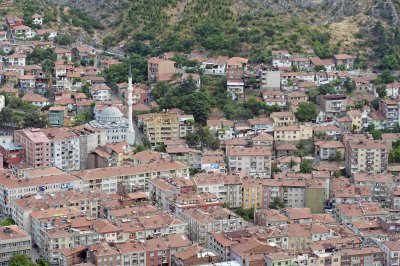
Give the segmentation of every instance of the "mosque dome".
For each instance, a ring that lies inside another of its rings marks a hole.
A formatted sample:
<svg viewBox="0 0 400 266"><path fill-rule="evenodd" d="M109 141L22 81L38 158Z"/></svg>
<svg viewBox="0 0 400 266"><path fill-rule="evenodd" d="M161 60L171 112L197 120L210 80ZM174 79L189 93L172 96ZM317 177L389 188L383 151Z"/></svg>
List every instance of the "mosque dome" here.
<svg viewBox="0 0 400 266"><path fill-rule="evenodd" d="M110 107L106 107L98 116L98 121L101 122L116 122L121 121L124 117L123 113L116 107L112 106L108 106Z"/></svg>

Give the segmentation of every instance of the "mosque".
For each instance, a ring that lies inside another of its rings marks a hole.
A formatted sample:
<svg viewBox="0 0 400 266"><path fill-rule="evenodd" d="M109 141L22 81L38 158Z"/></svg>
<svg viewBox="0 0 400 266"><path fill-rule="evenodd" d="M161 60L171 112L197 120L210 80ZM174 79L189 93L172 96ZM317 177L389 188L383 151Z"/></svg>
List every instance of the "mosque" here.
<svg viewBox="0 0 400 266"><path fill-rule="evenodd" d="M90 121L88 124L91 128L103 129L106 131L107 143L113 143L121 141L125 141L132 145L135 143L135 133L133 128L132 109L133 102L132 97L133 88L132 83L132 75L130 69L129 73L127 93L128 92L127 106L128 104L128 119L124 117L123 113L115 106L109 106L105 108L102 112L97 115L95 120Z"/></svg>

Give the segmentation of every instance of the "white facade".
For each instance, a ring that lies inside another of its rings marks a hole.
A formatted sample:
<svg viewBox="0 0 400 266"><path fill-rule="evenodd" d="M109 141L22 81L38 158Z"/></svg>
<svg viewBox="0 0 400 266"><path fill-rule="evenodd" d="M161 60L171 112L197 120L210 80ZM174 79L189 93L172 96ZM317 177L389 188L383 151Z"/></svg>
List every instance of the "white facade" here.
<svg viewBox="0 0 400 266"><path fill-rule="evenodd" d="M98 89L100 90L90 90L90 93L93 99L97 101L107 101L111 100L111 95L110 90L104 90Z"/></svg>
<svg viewBox="0 0 400 266"><path fill-rule="evenodd" d="M77 138L73 138L61 140L54 140L52 143L52 160L53 160L52 164L57 167L65 171L72 171L80 169L80 146L79 137L75 137Z"/></svg>

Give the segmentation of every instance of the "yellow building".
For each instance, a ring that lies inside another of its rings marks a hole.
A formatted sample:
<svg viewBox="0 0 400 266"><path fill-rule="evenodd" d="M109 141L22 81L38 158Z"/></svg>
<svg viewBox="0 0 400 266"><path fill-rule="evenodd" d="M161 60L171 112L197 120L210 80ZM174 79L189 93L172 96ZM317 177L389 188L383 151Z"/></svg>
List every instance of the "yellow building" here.
<svg viewBox="0 0 400 266"><path fill-rule="evenodd" d="M286 126L276 127L274 130L274 140L277 141L286 141L288 142L293 141L297 141L311 139L313 135L313 130L311 126L307 125L290 125Z"/></svg>
<svg viewBox="0 0 400 266"><path fill-rule="evenodd" d="M176 140L180 138L184 138L188 132L192 132L194 129L193 121L194 121L193 115L180 115L176 113L169 113L165 112L163 113L156 113L146 117L143 122L143 131L147 139L150 141L151 145L159 145L163 143L167 140Z"/></svg>
<svg viewBox="0 0 400 266"><path fill-rule="evenodd" d="M362 115L361 111L357 110L350 110L349 112L348 110L348 115L352 121L352 129L356 132L360 132L362 129Z"/></svg>
<svg viewBox="0 0 400 266"><path fill-rule="evenodd" d="M288 224L286 228L287 233L288 237L288 250L287 250L289 254L295 254L299 253L308 252L310 247L311 241L311 234L309 230L306 230L306 227L303 226L298 224Z"/></svg>
<svg viewBox="0 0 400 266"><path fill-rule="evenodd" d="M262 198L262 181L259 179L244 179L242 185L243 190L242 199L243 199L242 206L243 209L257 208L261 208L263 199Z"/></svg>
<svg viewBox="0 0 400 266"><path fill-rule="evenodd" d="M293 112L272 112L270 116L273 120L274 121L274 125L278 127L291 125L295 123L296 121L295 116Z"/></svg>

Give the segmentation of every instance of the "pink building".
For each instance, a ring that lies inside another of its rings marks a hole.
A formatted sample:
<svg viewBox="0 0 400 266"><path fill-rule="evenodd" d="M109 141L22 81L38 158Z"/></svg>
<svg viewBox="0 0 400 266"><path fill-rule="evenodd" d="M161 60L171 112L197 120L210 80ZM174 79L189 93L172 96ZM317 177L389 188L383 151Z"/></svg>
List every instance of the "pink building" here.
<svg viewBox="0 0 400 266"><path fill-rule="evenodd" d="M26 162L34 167L46 167L51 166L51 142L46 136L40 129L24 129L22 130L18 130L14 131L14 141L19 144L24 148L25 152L25 156Z"/></svg>

